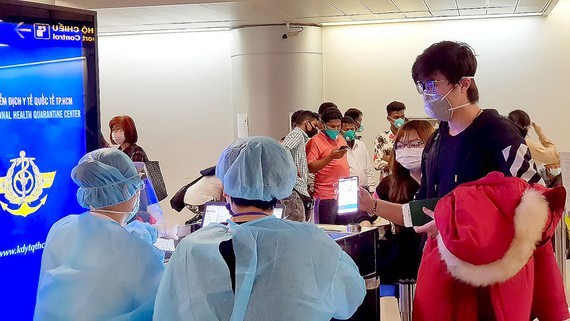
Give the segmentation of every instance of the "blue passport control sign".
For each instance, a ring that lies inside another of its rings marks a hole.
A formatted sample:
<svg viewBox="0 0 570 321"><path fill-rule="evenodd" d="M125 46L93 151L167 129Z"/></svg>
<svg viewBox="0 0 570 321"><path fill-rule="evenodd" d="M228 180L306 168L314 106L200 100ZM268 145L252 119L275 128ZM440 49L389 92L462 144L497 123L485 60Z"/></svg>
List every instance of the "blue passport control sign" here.
<svg viewBox="0 0 570 321"><path fill-rule="evenodd" d="M53 223L69 214L78 214L84 211L76 202L77 187L70 178L71 170L87 150L86 135L87 129L86 110L88 62L84 48L84 35L80 27L37 23L9 22L0 20L0 236L0 273L3 279L3 311L3 318L14 320L32 320L42 254L48 232Z"/></svg>

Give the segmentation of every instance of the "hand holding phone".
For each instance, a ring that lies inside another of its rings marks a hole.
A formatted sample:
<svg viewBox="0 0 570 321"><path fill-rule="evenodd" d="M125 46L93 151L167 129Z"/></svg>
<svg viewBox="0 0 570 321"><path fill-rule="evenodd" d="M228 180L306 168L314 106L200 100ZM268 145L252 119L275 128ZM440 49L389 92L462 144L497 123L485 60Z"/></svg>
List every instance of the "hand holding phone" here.
<svg viewBox="0 0 570 321"><path fill-rule="evenodd" d="M359 188L357 175L352 177L344 178L339 179L338 184L338 214L356 213L358 210L358 192Z"/></svg>
<svg viewBox="0 0 570 321"><path fill-rule="evenodd" d="M347 150L345 149L337 148L339 149L335 149L330 152L330 157L333 159L339 159L345 156Z"/></svg>
<svg viewBox="0 0 570 321"><path fill-rule="evenodd" d="M349 146L347 145L343 145L338 148L340 150L348 150L349 148Z"/></svg>

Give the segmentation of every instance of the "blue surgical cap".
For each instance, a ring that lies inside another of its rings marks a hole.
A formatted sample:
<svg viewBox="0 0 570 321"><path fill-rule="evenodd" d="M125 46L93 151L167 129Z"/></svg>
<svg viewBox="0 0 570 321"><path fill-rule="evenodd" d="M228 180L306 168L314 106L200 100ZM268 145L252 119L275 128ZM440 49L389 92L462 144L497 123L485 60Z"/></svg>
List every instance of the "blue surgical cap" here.
<svg viewBox="0 0 570 321"><path fill-rule="evenodd" d="M82 157L79 161L77 166L72 170L71 177L75 183L79 186L77 193L77 199L80 205L85 208L100 208L115 205L126 201L133 197L143 183L137 172L134 164L131 160L124 152L110 148L103 148L91 152Z"/></svg>
<svg viewBox="0 0 570 321"><path fill-rule="evenodd" d="M237 140L223 151L216 167L216 175L222 182L225 193L232 197L253 200L270 201L274 199L282 199L288 197L292 192L296 179L297 170L290 153L275 140L269 137L257 136Z"/></svg>

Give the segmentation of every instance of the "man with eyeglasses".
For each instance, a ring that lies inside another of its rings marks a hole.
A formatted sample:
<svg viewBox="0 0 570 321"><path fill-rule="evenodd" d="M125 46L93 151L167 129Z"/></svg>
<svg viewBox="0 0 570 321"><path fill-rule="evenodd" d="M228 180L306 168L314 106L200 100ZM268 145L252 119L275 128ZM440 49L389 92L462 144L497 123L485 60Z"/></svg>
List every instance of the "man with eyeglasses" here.
<svg viewBox="0 0 570 321"><path fill-rule="evenodd" d="M325 224L335 224L337 219L338 210L337 205L335 187L339 178L348 177L350 174L349 167L346 155L348 147L346 140L340 135L342 114L337 108L328 108L323 111L321 118L324 129L308 141L306 148L308 167L310 173L315 173L314 188L315 208L315 216L318 217L318 223ZM318 213L317 210L317 198L318 200Z"/></svg>
<svg viewBox="0 0 570 321"><path fill-rule="evenodd" d="M499 179L502 175L522 178L518 187L527 183L545 185L536 170L524 139L512 123L493 109L483 109L478 105L479 95L475 80L477 62L472 48L466 44L452 41L442 41L429 47L417 57L412 69L412 77L425 103L424 110L429 116L440 120L440 125L425 146L422 158L422 171L420 189L414 199L419 200L443 197L461 184L471 182L469 186L495 181L497 188L482 186L479 193L465 194L465 198L457 196L454 206L449 207L449 198L442 204L438 203L436 217L450 217L449 222L438 220L438 227L450 229L440 234L434 221L417 228L417 232L427 232L429 236L425 247L417 282L413 313L413 320L525 320L537 318L541 320L564 320L570 318L561 278L550 242L550 227L557 224L553 206L546 224L541 224L538 213L550 210L547 202L545 209L532 209L527 212L538 214L533 222L518 223L518 206L511 201L521 191L505 187L508 181ZM407 226L411 226L410 204L401 205L373 199L362 189L359 194L360 208L379 215L393 222ZM477 248L491 248L493 255L476 257ZM507 227L500 233L489 233L497 223ZM520 266L516 279L507 266ZM459 257L450 252L449 247L465 255ZM435 213L424 208L424 212L433 217ZM526 256L528 246L531 254Z"/></svg>

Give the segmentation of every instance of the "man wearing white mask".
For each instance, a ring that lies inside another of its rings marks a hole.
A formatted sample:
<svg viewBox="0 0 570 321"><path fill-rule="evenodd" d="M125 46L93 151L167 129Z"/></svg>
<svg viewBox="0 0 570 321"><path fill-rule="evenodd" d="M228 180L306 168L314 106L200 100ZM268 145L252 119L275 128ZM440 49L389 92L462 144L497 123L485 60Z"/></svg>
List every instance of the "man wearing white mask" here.
<svg viewBox="0 0 570 321"><path fill-rule="evenodd" d="M423 151L420 189L415 196L416 200L442 197L452 191L460 184L478 180L495 171L500 175L518 177L529 183L545 184L536 170L527 145L515 125L492 109L483 109L478 105L479 95L475 80L477 61L473 50L468 44L451 41L442 41L427 48L417 57L412 69L412 77L424 99L426 114L441 121L439 128L427 143ZM465 298L460 286L446 288L445 295L435 295L430 283L433 272L426 261L434 257L440 258L442 253L439 244L444 241L437 237L439 226L446 227L449 222L438 220L439 203L435 213L424 208L426 214L436 219L416 229L420 232L427 232L429 236L424 251L421 268L418 273L413 312L413 319L417 321L432 320L449 321L453 320L488 319L489 314L501 312L491 305L491 300L499 306L503 303L498 292L492 292L489 287L480 286L476 297ZM564 320L569 318L563 287L548 291L538 288L533 293L531 306L525 306L525 319ZM403 205L373 199L362 189L359 194L359 208L377 214L395 223L411 227L410 205ZM493 226L502 219L499 215L490 219L479 221L479 212L460 212L466 230L472 235L456 236L457 243L470 239L484 244L488 239L476 225ZM545 284L546 278L552 274L542 273L543 266L538 266L534 276L535 284ZM449 307L445 314L433 315L434 301L438 305L443 304ZM469 319L461 305L474 303L479 306L480 310L471 310ZM472 284L485 284L475 281L488 276L484 274L472 275ZM528 290L513 292L515 296L528 294ZM509 230L505 230L503 238L510 238ZM496 275L502 275L503 270L495 270ZM544 243L540 247L552 245ZM448 271L454 267L447 266ZM508 280L508 275L502 280ZM552 252L552 248L545 250Z"/></svg>
<svg viewBox="0 0 570 321"><path fill-rule="evenodd" d="M387 119L390 124L390 128L387 130L379 134L375 139L373 160L375 169L380 171L380 179L389 174L388 166L392 153L395 135L397 134L398 130L406 121L405 114L406 107L403 102L393 101L386 106L387 114Z"/></svg>

